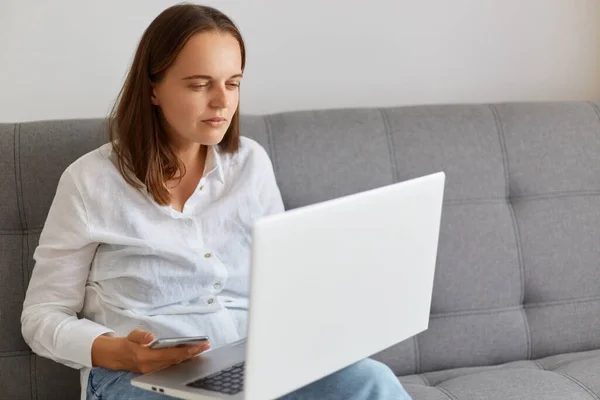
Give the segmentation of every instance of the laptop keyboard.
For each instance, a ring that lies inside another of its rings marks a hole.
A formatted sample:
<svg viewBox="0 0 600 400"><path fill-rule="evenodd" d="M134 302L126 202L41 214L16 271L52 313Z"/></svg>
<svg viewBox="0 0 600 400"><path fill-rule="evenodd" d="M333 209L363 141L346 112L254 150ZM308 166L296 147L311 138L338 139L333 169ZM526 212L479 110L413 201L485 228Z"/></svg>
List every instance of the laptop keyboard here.
<svg viewBox="0 0 600 400"><path fill-rule="evenodd" d="M240 363L211 375L199 379L186 385L196 388L213 391L221 393L233 395L238 393L243 390L245 363Z"/></svg>

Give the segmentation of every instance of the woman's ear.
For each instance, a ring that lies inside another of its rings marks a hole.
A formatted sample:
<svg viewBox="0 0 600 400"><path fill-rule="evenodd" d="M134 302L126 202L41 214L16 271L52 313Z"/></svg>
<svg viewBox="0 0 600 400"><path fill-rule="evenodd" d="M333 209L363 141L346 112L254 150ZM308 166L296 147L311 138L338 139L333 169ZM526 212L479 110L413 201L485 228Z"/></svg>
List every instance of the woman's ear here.
<svg viewBox="0 0 600 400"><path fill-rule="evenodd" d="M156 94L156 88L153 84L152 86L152 90L151 99L152 104L158 106L159 104Z"/></svg>

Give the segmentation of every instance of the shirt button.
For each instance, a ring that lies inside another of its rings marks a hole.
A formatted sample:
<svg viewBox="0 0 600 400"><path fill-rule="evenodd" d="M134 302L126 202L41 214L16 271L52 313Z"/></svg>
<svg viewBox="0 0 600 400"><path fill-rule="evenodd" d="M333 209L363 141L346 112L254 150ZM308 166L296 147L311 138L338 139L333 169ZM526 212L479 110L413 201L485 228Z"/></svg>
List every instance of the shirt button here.
<svg viewBox="0 0 600 400"><path fill-rule="evenodd" d="M185 223L187 226L191 226L193 222L192 221L191 219L187 219L186 218Z"/></svg>
<svg viewBox="0 0 600 400"><path fill-rule="evenodd" d="M211 253L207 253L205 254L204 255L205 258L209 258L213 255Z"/></svg>
<svg viewBox="0 0 600 400"><path fill-rule="evenodd" d="M201 191L203 190L204 186L203 184L202 186L200 186L198 190Z"/></svg>
<svg viewBox="0 0 600 400"><path fill-rule="evenodd" d="M221 288L221 284L217 282L216 284L215 282L213 286L215 290L216 288L217 290Z"/></svg>
<svg viewBox="0 0 600 400"><path fill-rule="evenodd" d="M212 304L214 303L214 299L213 298L209 298L207 301L208 304Z"/></svg>

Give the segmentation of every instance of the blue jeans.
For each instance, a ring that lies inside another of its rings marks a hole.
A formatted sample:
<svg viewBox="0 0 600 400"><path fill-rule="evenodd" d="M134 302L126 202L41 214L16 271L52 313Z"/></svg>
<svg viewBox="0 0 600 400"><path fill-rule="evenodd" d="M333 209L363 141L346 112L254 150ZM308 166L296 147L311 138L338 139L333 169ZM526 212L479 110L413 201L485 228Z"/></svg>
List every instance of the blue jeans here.
<svg viewBox="0 0 600 400"><path fill-rule="evenodd" d="M311 400L315 399L336 400L411 400L410 396L405 391L392 371L382 363L369 359L365 359L284 396L279 400ZM87 400L114 400L118 399L139 400L143 399L156 400L166 400L172 397L134 387L129 382L138 375L127 371L114 371L103 368L94 368L90 373L87 390Z"/></svg>

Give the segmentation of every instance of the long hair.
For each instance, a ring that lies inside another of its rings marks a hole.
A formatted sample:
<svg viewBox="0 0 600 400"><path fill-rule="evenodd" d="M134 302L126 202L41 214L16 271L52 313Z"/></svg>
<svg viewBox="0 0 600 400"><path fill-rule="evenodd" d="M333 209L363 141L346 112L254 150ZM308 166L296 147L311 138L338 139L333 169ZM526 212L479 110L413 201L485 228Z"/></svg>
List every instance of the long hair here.
<svg viewBox="0 0 600 400"><path fill-rule="evenodd" d="M160 123L159 110L151 101L153 84L160 82L166 72L190 38L197 33L211 32L228 33L238 40L241 50L242 72L245 66L245 46L241 34L231 19L221 12L211 7L189 4L180 4L168 8L156 17L145 31L138 45L131 67L108 119L108 128L109 138L117 157L117 167L124 179L139 190L144 186L159 205L168 205L172 197L164 184L170 180L185 173L183 164L178 158L169 143L167 134ZM220 150L227 153L236 152L240 147L239 104L226 133L219 145Z"/></svg>

